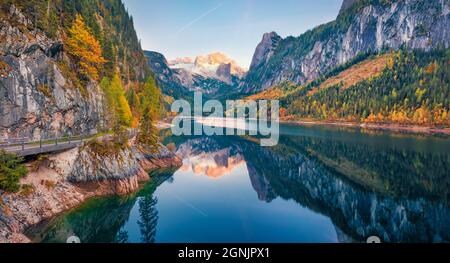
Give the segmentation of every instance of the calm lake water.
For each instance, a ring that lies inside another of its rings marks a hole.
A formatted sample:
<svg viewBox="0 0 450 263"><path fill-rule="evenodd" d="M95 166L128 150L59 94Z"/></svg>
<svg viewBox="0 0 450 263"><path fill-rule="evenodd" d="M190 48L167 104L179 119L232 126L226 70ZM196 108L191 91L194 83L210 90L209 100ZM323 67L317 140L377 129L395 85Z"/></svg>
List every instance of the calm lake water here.
<svg viewBox="0 0 450 263"><path fill-rule="evenodd" d="M183 160L183 166L176 170L152 171L153 180L131 196L98 198L90 200L78 208L30 230L28 235L38 242L65 242L68 236L76 235L84 242L364 242L368 236L376 235L386 242L450 242L450 139L446 137L407 135L357 129L317 126L298 126L282 125L279 145L272 147L260 147L257 138L248 136L184 137L170 136L170 130L163 131L164 144L175 144L177 153Z"/></svg>

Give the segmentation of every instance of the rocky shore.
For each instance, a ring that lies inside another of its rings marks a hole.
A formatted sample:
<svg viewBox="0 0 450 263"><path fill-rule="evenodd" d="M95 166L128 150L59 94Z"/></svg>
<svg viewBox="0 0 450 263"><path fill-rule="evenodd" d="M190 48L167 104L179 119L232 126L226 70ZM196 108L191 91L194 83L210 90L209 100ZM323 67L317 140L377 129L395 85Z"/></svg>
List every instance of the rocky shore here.
<svg viewBox="0 0 450 263"><path fill-rule="evenodd" d="M97 80L93 78L80 82L79 76L73 72L79 67L74 59L68 54L63 31L56 32L51 36L38 26L27 10L22 10L20 6L13 3L2 5L0 15L0 95L0 140L16 139L20 138L30 141L53 138L66 135L97 134L105 108L104 101L104 94ZM147 172L154 169L181 165L181 161L161 144L157 150L139 146L131 139L128 145L118 147L99 138L100 141L91 141L80 147L67 151L39 157L32 161L27 162L29 172L27 177L21 179L21 192L12 194L0 191L0 242L31 242L23 233L31 226L81 204L89 197L114 194L122 195L136 191L142 182L151 180ZM146 61L137 59L126 66L134 69L140 77L144 77L146 69ZM124 34L113 29L111 34ZM101 26L110 26L107 22ZM133 54L141 53L140 49Z"/></svg>
<svg viewBox="0 0 450 263"><path fill-rule="evenodd" d="M160 168L181 166L181 160L164 146L160 144L158 150L154 152L144 147L136 146L132 140L127 147L120 149L113 154L102 155L95 151L92 145L88 144L71 150L49 156L43 159L28 163L29 175L21 180L21 185L27 185L30 190L12 194L8 193L1 193L0 204L0 243L21 243L30 241L23 233L30 227L40 222L79 205L89 198L97 196L112 195L121 195L128 194L137 190L141 183L151 180L147 171Z"/></svg>

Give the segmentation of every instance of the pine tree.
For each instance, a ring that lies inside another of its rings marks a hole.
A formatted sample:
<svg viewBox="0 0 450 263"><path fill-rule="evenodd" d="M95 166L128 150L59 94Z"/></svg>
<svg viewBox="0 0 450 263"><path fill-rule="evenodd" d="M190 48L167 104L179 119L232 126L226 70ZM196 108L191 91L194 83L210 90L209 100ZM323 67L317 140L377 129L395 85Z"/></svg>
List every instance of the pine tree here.
<svg viewBox="0 0 450 263"><path fill-rule="evenodd" d="M156 151L158 143L158 138L157 129L154 124L153 121L152 115L150 110L144 110L143 114L141 115L140 122L138 137L137 136L138 141L141 145L148 146L154 151Z"/></svg>
<svg viewBox="0 0 450 263"><path fill-rule="evenodd" d="M26 176L28 172L24 164L22 164L24 158L18 157L14 154L7 153L2 150L0 153L0 189L5 190L9 192L17 192L20 187L19 182L20 178Z"/></svg>
<svg viewBox="0 0 450 263"><path fill-rule="evenodd" d="M160 105L161 95L159 89L157 88L155 80L153 78L149 77L146 82L142 91L140 94L140 113L141 111L140 122L138 140L140 143L151 147L155 150L157 146L158 142L158 136L156 127L154 126L154 122L159 118L160 112Z"/></svg>
<svg viewBox="0 0 450 263"><path fill-rule="evenodd" d="M101 86L105 96L106 107L106 112L104 112L105 123L108 125L108 128L112 129L116 137L120 141L124 141L124 137L125 129L131 127L133 121L133 117L127 100L125 96L125 92L118 74L115 74L111 81L108 78L104 77L101 83Z"/></svg>

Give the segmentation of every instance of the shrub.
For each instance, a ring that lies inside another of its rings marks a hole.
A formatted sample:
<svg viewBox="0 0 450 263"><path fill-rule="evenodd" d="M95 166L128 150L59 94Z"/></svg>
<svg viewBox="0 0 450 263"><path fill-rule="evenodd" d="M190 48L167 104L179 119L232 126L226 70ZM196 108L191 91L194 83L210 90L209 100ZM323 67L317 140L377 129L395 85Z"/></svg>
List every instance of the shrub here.
<svg viewBox="0 0 450 263"><path fill-rule="evenodd" d="M55 182L51 180L42 180L41 183L43 185L48 189L49 189L49 190L54 188L56 186L56 182Z"/></svg>
<svg viewBox="0 0 450 263"><path fill-rule="evenodd" d="M53 99L53 94L50 87L48 85L44 84L40 84L37 86L37 90L44 94L44 95L46 98Z"/></svg>
<svg viewBox="0 0 450 263"><path fill-rule="evenodd" d="M28 171L26 167L23 163L23 158L11 153L6 153L3 149L0 153L0 189L10 192L17 192L20 187L19 182L20 178L27 175Z"/></svg>
<svg viewBox="0 0 450 263"><path fill-rule="evenodd" d="M35 192L35 187L33 185L29 184L25 184L21 186L21 190L20 195L25 196L29 196Z"/></svg>

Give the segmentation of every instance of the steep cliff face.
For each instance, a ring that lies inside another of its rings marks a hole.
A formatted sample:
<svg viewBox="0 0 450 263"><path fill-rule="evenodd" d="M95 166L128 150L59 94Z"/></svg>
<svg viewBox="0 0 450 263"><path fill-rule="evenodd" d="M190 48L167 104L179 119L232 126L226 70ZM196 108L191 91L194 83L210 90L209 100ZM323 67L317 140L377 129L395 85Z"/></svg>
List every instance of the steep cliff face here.
<svg viewBox="0 0 450 263"><path fill-rule="evenodd" d="M219 78L223 80L227 83L231 83L231 77L232 79L231 70L231 63L227 63L229 64L220 64L217 69L216 73Z"/></svg>
<svg viewBox="0 0 450 263"><path fill-rule="evenodd" d="M86 88L87 94L82 94L64 74L60 64L67 62L61 41L49 39L41 30L34 30L28 34L19 28L24 27L29 27L33 24L12 4L6 18L0 21L0 62L2 66L2 73L0 77L0 137L6 138L11 137L27 137L31 139L48 138L56 135L70 132L74 134L95 130L98 120L101 94L95 83L90 82Z"/></svg>
<svg viewBox="0 0 450 263"><path fill-rule="evenodd" d="M104 76L110 77L117 72L125 85L137 82L142 82L151 74L140 46L132 21L121 0L69 1L29 1L9 0L0 2L0 139L22 137L32 140L50 138L67 134L94 133L100 123L103 95L98 82ZM99 78L81 76L80 64L68 50L69 29L73 26L76 14L80 14L86 26L94 38L100 43L101 55L106 61L98 69Z"/></svg>
<svg viewBox="0 0 450 263"><path fill-rule="evenodd" d="M263 56L264 53L270 54L264 46L269 46L268 34L259 45L255 53L253 66L247 76L245 85L242 86L242 91L250 93L266 89L283 81L290 81L298 84L302 84L328 72L335 67L352 59L359 53L389 49L398 49L403 46L412 49L423 49L427 50L439 46L449 47L450 37L450 2L446 0L434 0L382 1L371 0L367 1L344 1L341 12L335 21L320 26L297 37L289 37L278 41L272 56Z"/></svg>
<svg viewBox="0 0 450 263"><path fill-rule="evenodd" d="M259 66L263 63L266 63L272 56L279 43L279 42L282 38L277 34L274 32L270 32L272 33L265 33L261 41L256 48L255 53L254 53L250 67L250 70L254 69Z"/></svg>
<svg viewBox="0 0 450 263"><path fill-rule="evenodd" d="M175 98L183 98L188 96L189 91L177 76L177 72L171 69L165 57L161 54L157 52L149 51L144 51L144 53L147 58L149 67L155 75L157 81L163 93L167 95L171 96Z"/></svg>

